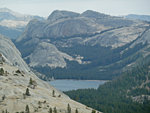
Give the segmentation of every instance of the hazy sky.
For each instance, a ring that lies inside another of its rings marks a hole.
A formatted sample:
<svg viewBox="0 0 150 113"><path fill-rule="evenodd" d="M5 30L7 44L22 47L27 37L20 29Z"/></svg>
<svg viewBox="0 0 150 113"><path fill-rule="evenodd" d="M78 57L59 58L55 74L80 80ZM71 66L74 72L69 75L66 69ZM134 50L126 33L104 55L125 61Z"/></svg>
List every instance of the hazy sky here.
<svg viewBox="0 0 150 113"><path fill-rule="evenodd" d="M38 15L47 17L52 11L57 9L62 10L68 10L78 12L82 12L89 9L89 10L93 10L104 13L112 15L117 15L136 14L145 14L150 15L150 0L0 0L0 8L5 7L21 13L26 14Z"/></svg>

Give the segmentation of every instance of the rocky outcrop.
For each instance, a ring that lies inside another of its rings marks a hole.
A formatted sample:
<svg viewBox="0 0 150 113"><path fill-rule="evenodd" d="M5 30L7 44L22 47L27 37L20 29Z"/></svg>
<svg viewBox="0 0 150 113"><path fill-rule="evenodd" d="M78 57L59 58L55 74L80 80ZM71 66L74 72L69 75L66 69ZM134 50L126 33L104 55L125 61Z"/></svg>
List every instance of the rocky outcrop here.
<svg viewBox="0 0 150 113"><path fill-rule="evenodd" d="M94 11L90 10L88 10L84 12L81 14L81 16L90 18L99 19L109 18L110 16L105 14Z"/></svg>
<svg viewBox="0 0 150 113"><path fill-rule="evenodd" d="M48 66L53 68L60 67L64 68L66 65L66 63L64 59L65 55L63 55L63 53L58 50L54 45L50 44L51 43L42 42L41 44L40 42L32 54L29 56L28 57L30 61L30 64L28 64L32 67L39 66ZM68 54L68 58L69 56L71 61L73 58L70 56Z"/></svg>
<svg viewBox="0 0 150 113"><path fill-rule="evenodd" d="M11 65L17 66L20 70L27 72L30 70L27 65L23 60L21 57L21 54L15 46L10 39L5 38L4 36L0 35L0 53L4 55L4 58L5 56L8 60L8 62L7 63Z"/></svg>
<svg viewBox="0 0 150 113"><path fill-rule="evenodd" d="M64 19L77 17L81 14L73 12L69 11L66 11L56 10L54 11L53 11L51 15L48 17L48 21L53 22L57 21L61 19Z"/></svg>
<svg viewBox="0 0 150 113"><path fill-rule="evenodd" d="M130 46L133 47L138 44L142 43L143 44L150 43L150 25L145 31L142 35L141 33L141 36L135 41L137 42L135 42Z"/></svg>
<svg viewBox="0 0 150 113"><path fill-rule="evenodd" d="M146 25L145 28L141 27L137 26L139 25L135 25L133 26L127 27L123 27L116 29L115 29L105 32L102 34L97 35L93 37L88 38L84 40L84 43L87 43L89 45L93 45L93 46L98 44L102 46L116 48L123 46L135 40L139 36L146 30ZM141 39L145 40L144 38Z"/></svg>
<svg viewBox="0 0 150 113"><path fill-rule="evenodd" d="M75 58L74 58L65 53L62 52L57 49L55 45L45 42L43 42L39 43L36 47L37 48L33 51L34 52L25 58L25 59L30 61L29 65L31 66L29 67L36 67L41 66L43 67L48 66L52 68L60 67L63 68L67 66L67 62L66 64L65 60L71 61L75 61L79 63L82 63L82 60L78 58L79 59Z"/></svg>
<svg viewBox="0 0 150 113"><path fill-rule="evenodd" d="M75 18L66 20L65 19L59 22L53 23L52 23L48 21L42 22L44 21L33 20L29 23L25 31L22 36L18 39L17 38L17 42L21 42L19 41L26 39L33 37L32 38L34 37L42 39L44 38L49 39L55 39L71 37L77 36L88 35L93 34L102 30L107 29L102 25L103 26L99 26L90 19L85 18L81 17L77 17L79 18Z"/></svg>

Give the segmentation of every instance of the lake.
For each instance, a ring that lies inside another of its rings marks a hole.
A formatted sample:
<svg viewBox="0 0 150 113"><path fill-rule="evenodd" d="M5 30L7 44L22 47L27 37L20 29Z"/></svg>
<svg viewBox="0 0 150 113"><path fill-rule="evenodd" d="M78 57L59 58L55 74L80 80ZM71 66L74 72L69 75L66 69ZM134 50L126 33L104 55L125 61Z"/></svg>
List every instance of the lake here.
<svg viewBox="0 0 150 113"><path fill-rule="evenodd" d="M100 85L104 84L106 81L100 80L53 80L55 81L50 81L50 84L56 88L57 89L61 90L62 91L66 91L79 89L83 89L92 88L97 89L99 86Z"/></svg>

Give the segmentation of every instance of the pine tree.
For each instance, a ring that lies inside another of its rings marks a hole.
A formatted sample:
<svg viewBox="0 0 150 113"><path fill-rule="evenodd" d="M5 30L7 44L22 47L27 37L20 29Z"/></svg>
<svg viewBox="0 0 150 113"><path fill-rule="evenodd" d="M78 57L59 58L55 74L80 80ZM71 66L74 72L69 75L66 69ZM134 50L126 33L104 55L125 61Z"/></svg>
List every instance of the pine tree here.
<svg viewBox="0 0 150 113"><path fill-rule="evenodd" d="M4 73L4 69L2 68L0 68L0 75L3 75Z"/></svg>
<svg viewBox="0 0 150 113"><path fill-rule="evenodd" d="M28 88L27 87L25 95L26 94L28 96L30 96L30 93Z"/></svg>
<svg viewBox="0 0 150 113"><path fill-rule="evenodd" d="M75 113L78 113L78 109L77 110L76 108Z"/></svg>
<svg viewBox="0 0 150 113"><path fill-rule="evenodd" d="M55 96L55 90L53 90L52 95L54 98Z"/></svg>
<svg viewBox="0 0 150 113"><path fill-rule="evenodd" d="M92 113L96 113L96 111L94 110L92 110Z"/></svg>
<svg viewBox="0 0 150 113"><path fill-rule="evenodd" d="M26 113L30 113L29 108L29 106L27 104L25 109Z"/></svg>
<svg viewBox="0 0 150 113"><path fill-rule="evenodd" d="M2 97L2 100L5 100L6 96L4 94Z"/></svg>
<svg viewBox="0 0 150 113"><path fill-rule="evenodd" d="M68 103L67 109L67 113L71 113L71 108L69 104Z"/></svg>
<svg viewBox="0 0 150 113"><path fill-rule="evenodd" d="M57 113L57 110L55 106L54 109L54 113Z"/></svg>
<svg viewBox="0 0 150 113"><path fill-rule="evenodd" d="M33 83L32 77L31 79L30 77L29 84L30 85L34 84Z"/></svg>
<svg viewBox="0 0 150 113"><path fill-rule="evenodd" d="M7 108L5 112L6 113L8 113Z"/></svg>
<svg viewBox="0 0 150 113"><path fill-rule="evenodd" d="M50 108L48 113L52 113L52 108Z"/></svg>

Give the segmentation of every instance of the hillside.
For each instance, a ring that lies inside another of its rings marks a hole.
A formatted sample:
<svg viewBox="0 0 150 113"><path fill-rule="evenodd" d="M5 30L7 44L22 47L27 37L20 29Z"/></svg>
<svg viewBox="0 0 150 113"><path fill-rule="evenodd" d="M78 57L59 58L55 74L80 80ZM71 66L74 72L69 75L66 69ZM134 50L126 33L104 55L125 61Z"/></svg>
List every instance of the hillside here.
<svg viewBox="0 0 150 113"><path fill-rule="evenodd" d="M106 83L104 85L98 86L100 87L96 90L92 89L79 90L73 91L69 91L65 93L70 96L73 99L77 101L99 110L105 113L149 113L150 109L150 56L149 56L143 60L141 64L133 69L121 74L121 76L116 79Z"/></svg>
<svg viewBox="0 0 150 113"><path fill-rule="evenodd" d="M56 113L65 113L69 111L70 112L75 113L76 110L80 113L91 113L92 109L84 105L79 103L72 100L67 96L53 87L48 83L41 80L31 71L27 65L23 60L20 53L16 48L14 44L8 39L3 36L0 35L0 96L0 112L5 113L51 113L51 110Z"/></svg>
<svg viewBox="0 0 150 113"><path fill-rule="evenodd" d="M124 19L124 18L112 16L89 10L86 11L81 14L73 12L67 11L56 10L49 15L48 19L44 21L34 20L30 21L25 30L23 34L16 40L15 44L16 46L22 54L24 59L29 65L33 69L44 74L48 77L53 77L59 79L103 79L105 80L112 79L119 75L127 69L135 66L139 60L144 59L145 56L149 54L148 46L149 40L149 36L150 30L149 23L137 20Z"/></svg>
<svg viewBox="0 0 150 113"><path fill-rule="evenodd" d="M0 24L0 34L1 34L7 37L13 37L10 39L15 39L19 37L22 33L24 29L24 27L22 28L16 28L18 29L14 28L10 28L5 26L1 26Z"/></svg>
<svg viewBox="0 0 150 113"><path fill-rule="evenodd" d="M24 61L22 58L21 54L12 42L11 40L2 35L0 35L0 53L2 54L8 59L7 62L8 63L11 65L17 66L20 70L27 72L31 71L30 70L28 66Z"/></svg>

